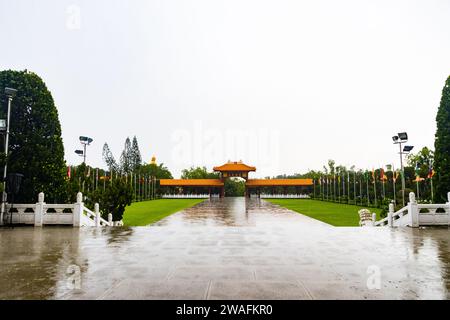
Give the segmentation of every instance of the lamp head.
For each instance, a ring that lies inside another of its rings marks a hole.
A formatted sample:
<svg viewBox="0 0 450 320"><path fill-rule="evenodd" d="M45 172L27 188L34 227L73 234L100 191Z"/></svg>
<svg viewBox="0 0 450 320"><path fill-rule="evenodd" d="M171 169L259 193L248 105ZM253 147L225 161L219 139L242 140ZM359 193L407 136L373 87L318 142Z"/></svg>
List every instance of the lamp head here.
<svg viewBox="0 0 450 320"><path fill-rule="evenodd" d="M404 145L403 152L409 153L407 152L410 152L414 147L415 146L410 146L406 145L405 147Z"/></svg>
<svg viewBox="0 0 450 320"><path fill-rule="evenodd" d="M402 133L398 133L398 138L403 141L404 141L408 140L408 136L406 132L400 132Z"/></svg>
<svg viewBox="0 0 450 320"><path fill-rule="evenodd" d="M93 140L92 138L84 136L80 136L79 138L80 142L84 144L88 144L89 145Z"/></svg>
<svg viewBox="0 0 450 320"><path fill-rule="evenodd" d="M16 96L17 92L17 90L12 88L6 87L5 86L5 91L4 91L7 96L11 98L15 96Z"/></svg>

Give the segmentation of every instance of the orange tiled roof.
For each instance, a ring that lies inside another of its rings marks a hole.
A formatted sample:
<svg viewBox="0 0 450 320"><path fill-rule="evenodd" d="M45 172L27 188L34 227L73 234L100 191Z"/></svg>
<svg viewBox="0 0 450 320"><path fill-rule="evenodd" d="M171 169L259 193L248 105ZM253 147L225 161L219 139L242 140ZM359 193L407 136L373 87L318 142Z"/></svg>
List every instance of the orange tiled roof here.
<svg viewBox="0 0 450 320"><path fill-rule="evenodd" d="M229 161L229 162L221 166L214 167L213 170L216 171L248 171L246 172L252 171L256 171L256 168L252 166L249 166L241 162L242 161L236 162L238 161L233 162Z"/></svg>
<svg viewBox="0 0 450 320"><path fill-rule="evenodd" d="M260 187L267 186L304 186L313 185L313 180L311 179L250 179L246 182L246 186L250 187L255 186L262 186Z"/></svg>
<svg viewBox="0 0 450 320"><path fill-rule="evenodd" d="M215 187L220 187L224 185L224 184L221 180L217 179L160 179L160 185L163 186L195 186L199 187L203 186L208 187L208 186Z"/></svg>

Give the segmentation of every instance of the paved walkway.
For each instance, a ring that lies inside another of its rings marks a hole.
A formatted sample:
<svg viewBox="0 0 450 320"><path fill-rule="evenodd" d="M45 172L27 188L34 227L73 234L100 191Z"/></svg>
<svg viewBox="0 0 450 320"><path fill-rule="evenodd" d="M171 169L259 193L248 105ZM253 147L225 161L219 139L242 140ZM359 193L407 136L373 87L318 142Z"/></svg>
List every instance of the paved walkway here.
<svg viewBox="0 0 450 320"><path fill-rule="evenodd" d="M194 207L170 216L150 227L123 228L84 228L80 230L60 227L0 229L0 298L63 299L409 299L450 298L450 229L336 228L261 200L238 198L206 201Z"/></svg>

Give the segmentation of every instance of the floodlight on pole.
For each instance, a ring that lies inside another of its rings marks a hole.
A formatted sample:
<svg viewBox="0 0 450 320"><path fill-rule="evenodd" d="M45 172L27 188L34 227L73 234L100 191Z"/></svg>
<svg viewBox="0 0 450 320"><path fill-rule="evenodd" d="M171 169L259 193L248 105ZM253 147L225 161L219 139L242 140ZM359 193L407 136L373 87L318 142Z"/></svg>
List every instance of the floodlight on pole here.
<svg viewBox="0 0 450 320"><path fill-rule="evenodd" d="M401 169L402 194L402 200L403 208L405 205L405 180L404 173L403 158L403 154L406 154L410 152L413 148L413 146L404 146L403 150L402 148L402 144L407 142L408 140L408 134L405 132L401 132L397 135L392 137L394 145L395 144L399 144L399 150Z"/></svg>
<svg viewBox="0 0 450 320"><path fill-rule="evenodd" d="M3 187L2 200L0 214L0 225L4 224L3 223L3 219L5 210L5 204L7 200L6 186L7 172L8 153L9 143L10 120L11 110L11 106L13 98L17 95L17 90L9 87L5 87L4 92L8 99L7 117L6 122L5 141L5 145L4 149L6 160L5 160L3 176Z"/></svg>
<svg viewBox="0 0 450 320"><path fill-rule="evenodd" d="M409 153L414 147L415 146L411 146L407 145L408 146L404 146L403 151L403 153Z"/></svg>
<svg viewBox="0 0 450 320"><path fill-rule="evenodd" d="M83 163L86 163L86 146L89 146L93 141L93 139L89 137L85 136L80 136L79 139L81 143L83 146L83 150L76 150L75 152L84 158ZM79 151L83 152L81 153L79 153Z"/></svg>
<svg viewBox="0 0 450 320"><path fill-rule="evenodd" d="M400 132L402 133L398 133L398 138L404 142L406 142L408 140L408 136L406 132Z"/></svg>

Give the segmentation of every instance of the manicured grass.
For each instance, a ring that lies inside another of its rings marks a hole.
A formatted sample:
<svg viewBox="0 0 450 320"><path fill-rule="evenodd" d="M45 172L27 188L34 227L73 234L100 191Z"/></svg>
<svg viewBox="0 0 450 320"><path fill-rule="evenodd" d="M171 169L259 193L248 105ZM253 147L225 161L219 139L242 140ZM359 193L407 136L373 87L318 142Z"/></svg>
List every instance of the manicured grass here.
<svg viewBox="0 0 450 320"><path fill-rule="evenodd" d="M366 207L359 207L361 206L342 204L324 201L305 199L265 199L268 201L294 211L329 224L335 226L359 226L359 219L358 210ZM380 213L381 209L375 208L368 208L371 212L375 212L377 215L377 220L380 219Z"/></svg>
<svg viewBox="0 0 450 320"><path fill-rule="evenodd" d="M203 199L159 199L157 200L138 202L133 203L128 207L126 209L123 218L124 224L128 226L144 226L155 222L169 215L186 208L191 207L205 200Z"/></svg>

